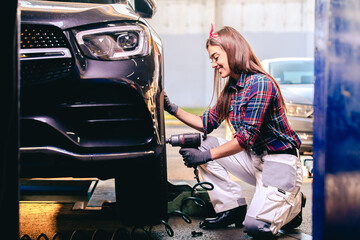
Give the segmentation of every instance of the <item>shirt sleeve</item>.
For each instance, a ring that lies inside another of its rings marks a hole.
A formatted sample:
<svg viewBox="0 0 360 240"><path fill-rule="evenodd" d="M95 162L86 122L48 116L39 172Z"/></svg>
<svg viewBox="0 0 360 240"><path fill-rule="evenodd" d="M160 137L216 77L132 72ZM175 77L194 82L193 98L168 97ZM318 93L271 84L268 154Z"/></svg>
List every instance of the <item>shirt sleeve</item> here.
<svg viewBox="0 0 360 240"><path fill-rule="evenodd" d="M260 133L260 130L265 119L266 112L273 99L276 94L276 89L272 80L265 76L260 78L253 83L250 88L250 95L247 102L241 105L240 113L245 116L244 117L239 129L234 136L242 147L246 149L250 149L253 144Z"/></svg>
<svg viewBox="0 0 360 240"><path fill-rule="evenodd" d="M217 112L216 106L214 106L214 107L208 110L203 113L202 117L204 132L209 133L210 133L215 129L222 123L220 122L219 121L219 116Z"/></svg>

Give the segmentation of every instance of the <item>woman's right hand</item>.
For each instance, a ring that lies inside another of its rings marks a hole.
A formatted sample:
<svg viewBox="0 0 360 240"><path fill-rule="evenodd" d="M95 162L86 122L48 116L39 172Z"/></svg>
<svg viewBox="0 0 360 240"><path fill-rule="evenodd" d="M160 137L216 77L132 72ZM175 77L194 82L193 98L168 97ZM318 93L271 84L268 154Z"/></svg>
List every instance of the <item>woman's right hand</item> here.
<svg viewBox="0 0 360 240"><path fill-rule="evenodd" d="M168 112L169 114L174 115L176 114L178 110L178 106L170 101L169 97L167 95L165 91L164 93L164 110Z"/></svg>

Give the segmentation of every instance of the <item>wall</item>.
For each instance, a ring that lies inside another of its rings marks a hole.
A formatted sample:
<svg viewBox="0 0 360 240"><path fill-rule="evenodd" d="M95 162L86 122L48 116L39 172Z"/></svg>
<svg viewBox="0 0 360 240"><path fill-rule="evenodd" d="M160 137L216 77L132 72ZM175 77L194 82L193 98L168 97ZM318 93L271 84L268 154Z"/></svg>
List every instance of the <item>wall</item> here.
<svg viewBox="0 0 360 240"><path fill-rule="evenodd" d="M205 107L209 105L212 94L213 72L205 47L205 43L209 35L211 23L215 25L215 31L226 25L236 28L248 41L259 59L282 57L313 57L314 45L314 0L185 0L158 0L158 7L156 15L148 21L157 31L163 40L165 55L165 89L171 100L183 107Z"/></svg>

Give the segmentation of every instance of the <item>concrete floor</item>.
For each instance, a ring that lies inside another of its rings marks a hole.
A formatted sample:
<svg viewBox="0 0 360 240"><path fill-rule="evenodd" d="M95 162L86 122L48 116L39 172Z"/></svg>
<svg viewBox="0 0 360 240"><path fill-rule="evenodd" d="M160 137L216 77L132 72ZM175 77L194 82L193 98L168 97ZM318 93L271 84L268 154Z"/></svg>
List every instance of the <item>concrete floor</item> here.
<svg viewBox="0 0 360 240"><path fill-rule="evenodd" d="M160 224L153 227L149 235L141 228L128 227L124 226L117 220L115 216L99 210L73 210L74 203L58 202L28 202L20 204L20 237L26 234L30 237L22 239L62 239L83 240L92 239L103 240L112 239L116 240L141 239L164 240L185 240L189 239L208 240L234 240L253 239L243 232L243 228L236 228L232 226L224 229L210 230L203 230L198 227L202 218L191 217L192 222L188 224L180 217L171 217L168 222L173 231L173 237L169 236L166 231L164 225ZM291 240L296 239L311 240L311 236L296 231L291 233L282 233L278 234L278 239ZM195 237L192 234L194 231L201 235ZM47 238L43 237L39 238L40 234L45 234ZM116 233L122 233L122 237ZM54 238L58 233L58 237Z"/></svg>
<svg viewBox="0 0 360 240"><path fill-rule="evenodd" d="M45 234L50 239L54 239L55 234L61 234L55 239L96 239L100 240L120 239L125 240L130 239L175 240L191 239L195 238L201 240L232 240L253 239L245 233L243 228L235 228L234 225L227 228L214 230L204 230L199 228L199 224L203 217L190 216L191 222L190 224L186 222L179 216L170 217L167 221L173 232L173 236L169 236L164 225L160 224L153 226L149 235L143 229L125 226L116 218L114 211L104 210L99 207L104 200L115 203L114 184L113 178L108 180L99 182L89 203L87 208L83 209L84 205L77 208L80 202L66 201L25 201L20 203L20 236L29 235L30 239L39 239L40 234ZM292 240L296 239L309 240L313 238L304 232L304 224L298 229L291 232L282 232L278 234L278 239ZM253 191L248 186L244 185L244 192L246 192L246 198L250 200ZM171 183L186 183L193 185L195 180L185 181L176 180ZM112 238L116 232L123 233L122 237ZM193 232L197 232L197 237L193 237ZM187 212L187 207L183 212ZM144 229L149 230L149 226Z"/></svg>

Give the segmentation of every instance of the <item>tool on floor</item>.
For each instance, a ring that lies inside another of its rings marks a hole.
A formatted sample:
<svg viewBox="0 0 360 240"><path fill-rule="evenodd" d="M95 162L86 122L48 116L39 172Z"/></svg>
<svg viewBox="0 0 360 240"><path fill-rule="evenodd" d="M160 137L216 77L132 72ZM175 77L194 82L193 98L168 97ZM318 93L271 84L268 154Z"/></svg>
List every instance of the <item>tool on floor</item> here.
<svg viewBox="0 0 360 240"><path fill-rule="evenodd" d="M171 135L170 138L166 139L166 143L170 143L173 147L178 146L182 148L198 148L201 144L201 134L199 133L185 133L181 134ZM197 187L199 187L203 189L204 190L209 191L213 190L214 187L212 183L200 181L199 176L199 171L196 166L195 168L194 166L194 172L195 178L197 182L193 187L191 193L191 197L184 198L181 205L180 212L183 212L183 208L185 203L190 200L194 202L197 206L204 207L205 205L205 201L200 198L195 196L196 195L196 191L198 191ZM207 139L206 138L206 134L203 135L203 140Z"/></svg>

